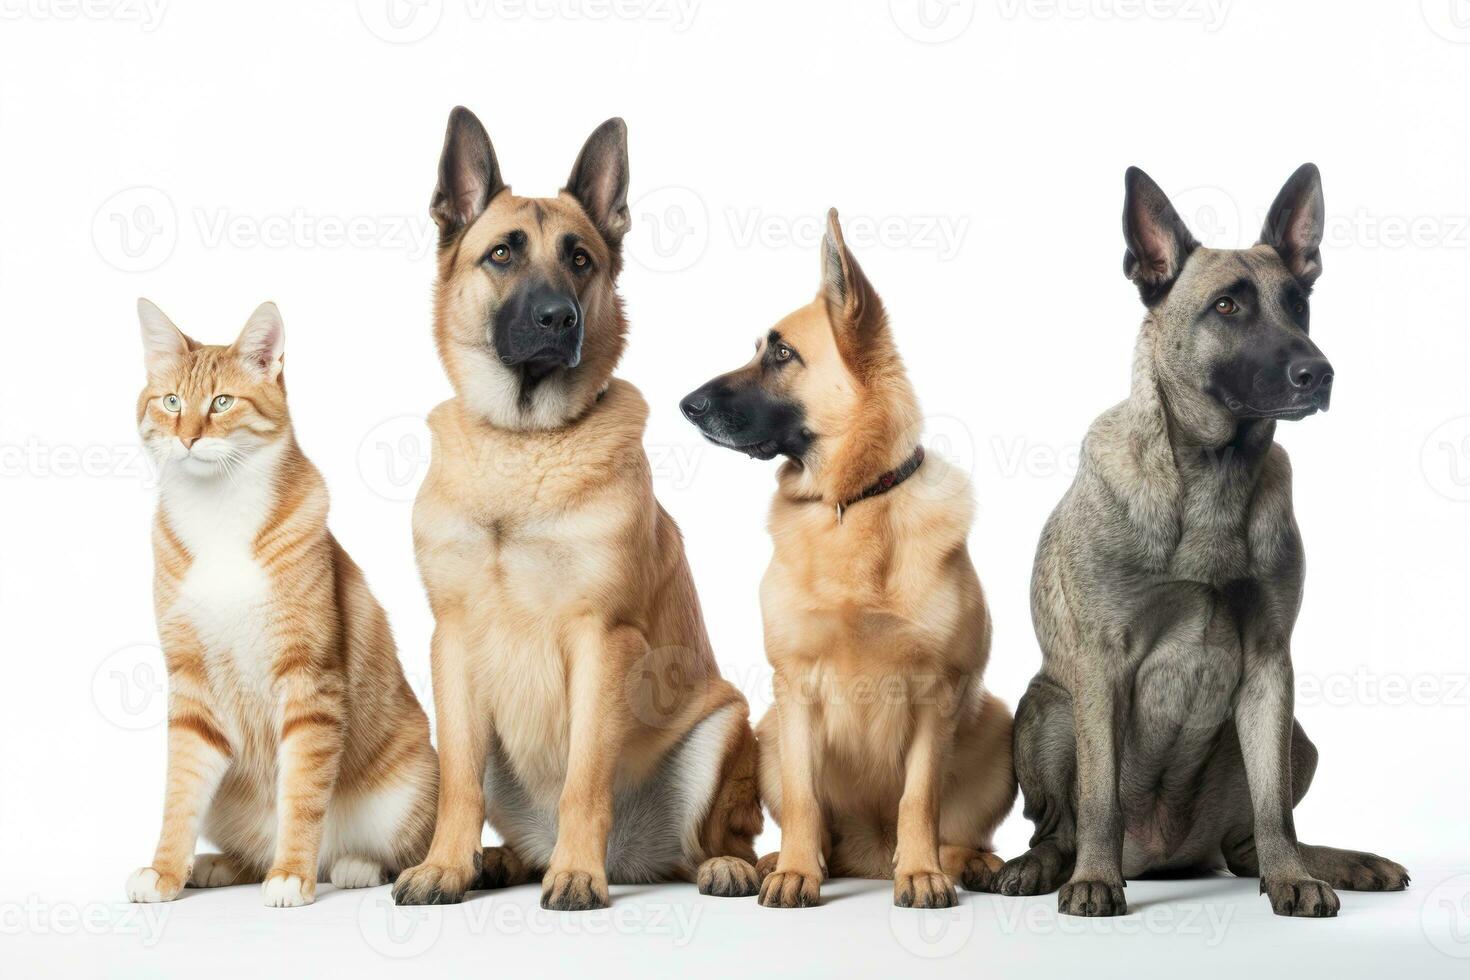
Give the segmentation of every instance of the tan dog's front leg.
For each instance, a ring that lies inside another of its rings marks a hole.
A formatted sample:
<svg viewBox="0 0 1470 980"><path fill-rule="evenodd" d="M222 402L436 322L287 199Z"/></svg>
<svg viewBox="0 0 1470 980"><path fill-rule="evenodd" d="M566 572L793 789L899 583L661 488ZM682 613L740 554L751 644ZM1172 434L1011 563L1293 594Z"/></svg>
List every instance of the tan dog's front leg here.
<svg viewBox="0 0 1470 980"><path fill-rule="evenodd" d="M630 626L611 626L586 619L574 627L567 636L570 652L570 735L567 741L566 781L557 810L557 843L541 883L541 907L565 913L607 907L607 837L613 828L613 781L632 722L622 682L649 646L642 633Z"/></svg>
<svg viewBox="0 0 1470 980"><path fill-rule="evenodd" d="M441 771L436 824L431 846L424 862L401 873L391 892L397 905L459 904L479 877L483 855L480 839L485 817L484 774L492 726L489 713L477 697L471 679L463 628L456 617L441 616L432 639L431 663L439 758Z"/></svg>
<svg viewBox="0 0 1470 980"><path fill-rule="evenodd" d="M296 907L314 902L323 819L338 775L346 728L342 683L336 673L324 673L309 651L287 649L276 662L284 668L279 679L284 691L280 720L276 847L272 865L261 887L267 907Z"/></svg>
<svg viewBox="0 0 1470 980"><path fill-rule="evenodd" d="M948 908L957 902L953 884L941 869L937 834L940 784L953 728L943 716L939 705L926 698L928 702L915 705L915 728L905 758L905 785L899 804L894 880L894 904L901 907Z"/></svg>
<svg viewBox="0 0 1470 980"><path fill-rule="evenodd" d="M762 882L759 901L762 906L781 908L811 907L820 903L820 884L824 875L822 844L824 834L823 817L816 791L815 773L814 722L810 692L778 675L777 704L781 751L781 818L782 840L776 867Z"/></svg>
<svg viewBox="0 0 1470 980"><path fill-rule="evenodd" d="M647 641L637 629L625 626L609 628L598 622L582 622L570 633L570 717L567 773L559 802L557 839L543 882L541 905L548 910L575 911L603 908L609 904L606 870L606 849L613 818L613 784L620 757L632 723L622 683L629 669L647 650Z"/></svg>

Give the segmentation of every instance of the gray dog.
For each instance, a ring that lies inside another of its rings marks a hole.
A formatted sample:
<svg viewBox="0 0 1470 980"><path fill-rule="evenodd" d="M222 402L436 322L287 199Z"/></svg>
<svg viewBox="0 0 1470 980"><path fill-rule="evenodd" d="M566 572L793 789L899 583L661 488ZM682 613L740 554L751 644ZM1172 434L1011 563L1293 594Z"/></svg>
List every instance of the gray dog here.
<svg viewBox="0 0 1470 980"><path fill-rule="evenodd" d="M1299 420L1329 406L1333 369L1308 334L1309 293L1319 273L1324 210L1319 172L1307 163L1288 180L1270 210L1260 242L1242 251L1199 247L1160 188L1136 167L1126 173L1125 270L1148 308L1134 355L1131 397L1102 415L1089 430L1076 479L1044 527L1033 573L1032 610L1044 664L1017 708L1014 757L1027 815L1037 826L1028 852L1004 865L990 887L1007 896L1059 891L1060 912L1091 917L1124 914L1124 877L1226 868L1240 876L1257 876L1277 915L1335 916L1340 902L1333 889L1399 890L1409 882L1405 868L1376 855L1298 843L1292 815L1312 779L1317 752L1294 718L1290 641L1302 594L1305 557L1292 506L1290 465L1274 434L1277 420Z"/></svg>

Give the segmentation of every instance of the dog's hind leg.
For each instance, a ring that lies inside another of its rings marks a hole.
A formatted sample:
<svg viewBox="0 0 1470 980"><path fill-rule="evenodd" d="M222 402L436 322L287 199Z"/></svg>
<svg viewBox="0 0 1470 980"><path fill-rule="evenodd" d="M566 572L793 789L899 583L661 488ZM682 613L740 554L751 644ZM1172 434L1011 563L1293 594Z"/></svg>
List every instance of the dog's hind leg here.
<svg viewBox="0 0 1470 980"><path fill-rule="evenodd" d="M1299 843L1298 850L1311 876L1337 889L1367 891L1402 891L1411 879L1402 865L1372 853ZM1228 870L1240 877L1259 877L1259 866L1256 854L1248 792L1245 786L1243 770L1237 748L1231 755L1227 753L1225 763L1241 767L1231 795L1237 821L1221 845ZM1316 750L1297 721L1294 726L1292 742L1293 807L1300 803L1309 788L1318 759Z"/></svg>
<svg viewBox="0 0 1470 980"><path fill-rule="evenodd" d="M700 893L725 897L748 897L757 894L761 877L756 870L756 858L753 842L763 825L757 780L757 742L743 713L731 712L717 788L700 834L700 850L703 857L697 868L696 881Z"/></svg>
<svg viewBox="0 0 1470 980"><path fill-rule="evenodd" d="M952 880L970 891L988 891L995 872L1004 864L993 852L993 833L1013 807L1017 790L1013 769L1012 718L1005 704L987 692L975 717L957 730L940 807L939 830L941 868Z"/></svg>
<svg viewBox="0 0 1470 980"><path fill-rule="evenodd" d="M1035 677L1018 705L1014 734L1014 758L1016 774L1024 801L1024 814L1036 827L1027 852L1005 863L990 879L989 891L1006 895L1033 895L1053 892L1071 877L1076 855L1076 825L1074 796L1076 749L1071 696L1046 677Z"/></svg>
<svg viewBox="0 0 1470 980"><path fill-rule="evenodd" d="M506 846L483 847L481 872L475 887L488 890L511 887L539 879L544 873L544 869L532 867L521 859L514 850Z"/></svg>
<svg viewBox="0 0 1470 980"><path fill-rule="evenodd" d="M1315 845L1299 844L1299 851L1313 877L1325 881L1336 889L1364 891L1396 891L1405 889L1410 881L1407 869L1397 863L1375 854Z"/></svg>

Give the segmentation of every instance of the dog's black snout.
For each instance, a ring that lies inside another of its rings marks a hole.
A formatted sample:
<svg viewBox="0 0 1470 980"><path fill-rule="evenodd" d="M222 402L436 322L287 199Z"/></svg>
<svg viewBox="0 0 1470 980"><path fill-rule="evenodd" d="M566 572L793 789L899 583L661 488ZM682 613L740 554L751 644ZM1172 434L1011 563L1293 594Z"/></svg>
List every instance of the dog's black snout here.
<svg viewBox="0 0 1470 980"><path fill-rule="evenodd" d="M1315 356L1292 361L1288 366L1288 376L1292 386L1307 393L1315 392L1332 384L1333 374L1331 364L1325 357Z"/></svg>
<svg viewBox="0 0 1470 980"><path fill-rule="evenodd" d="M576 302L568 297L559 296L546 299L536 304L532 312L533 318L539 326L547 329L570 330L577 326L579 319L579 312Z"/></svg>
<svg viewBox="0 0 1470 980"><path fill-rule="evenodd" d="M710 400L708 396L702 392L696 392L682 399L680 406L684 415L692 421L702 416L709 410Z"/></svg>

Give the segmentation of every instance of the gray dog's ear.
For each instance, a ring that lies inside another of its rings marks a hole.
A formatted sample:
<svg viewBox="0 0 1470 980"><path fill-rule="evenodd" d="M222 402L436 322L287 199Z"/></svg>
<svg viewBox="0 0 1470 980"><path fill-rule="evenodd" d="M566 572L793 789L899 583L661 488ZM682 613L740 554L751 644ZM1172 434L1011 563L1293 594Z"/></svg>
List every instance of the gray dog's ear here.
<svg viewBox="0 0 1470 980"><path fill-rule="evenodd" d="M492 198L505 187L494 151L486 131L476 115L459 105L450 114L438 171L438 181L431 202L430 212L440 231L440 243L448 241L474 221L485 209Z"/></svg>
<svg viewBox="0 0 1470 980"><path fill-rule="evenodd" d="M1198 244L1161 188L1141 169L1130 166L1125 175L1125 203L1123 217L1123 229L1127 251L1124 260L1124 274L1136 284L1146 305L1152 305L1166 294L1189 256Z"/></svg>
<svg viewBox="0 0 1470 980"><path fill-rule="evenodd" d="M578 156L564 190L577 199L609 245L616 250L632 225L627 202L629 182L629 168L626 125L621 118L612 118L600 125L587 140Z"/></svg>
<svg viewBox="0 0 1470 980"><path fill-rule="evenodd" d="M1315 164L1306 163L1296 170L1279 192L1269 211L1261 234L1260 243L1270 245L1278 252L1293 275L1304 284L1310 286L1322 272L1320 246L1325 226L1325 204L1319 171Z"/></svg>

